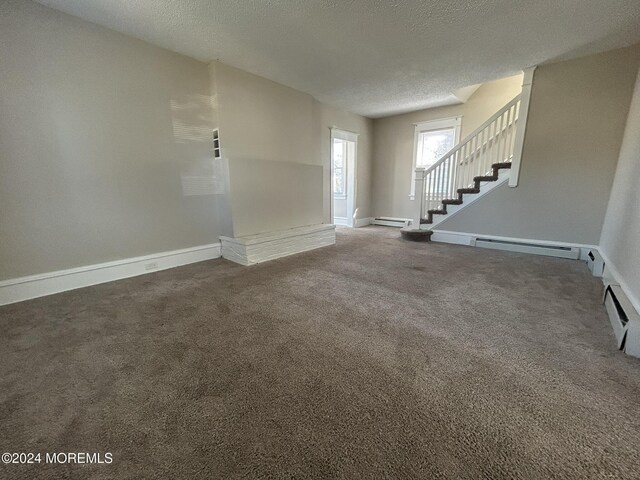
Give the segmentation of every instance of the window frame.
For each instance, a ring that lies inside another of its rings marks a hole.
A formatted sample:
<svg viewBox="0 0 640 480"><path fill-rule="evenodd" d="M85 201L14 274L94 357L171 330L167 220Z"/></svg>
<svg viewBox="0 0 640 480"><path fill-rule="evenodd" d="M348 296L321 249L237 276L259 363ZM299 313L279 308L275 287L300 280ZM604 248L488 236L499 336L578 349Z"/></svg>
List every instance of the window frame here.
<svg viewBox="0 0 640 480"><path fill-rule="evenodd" d="M458 145L460 140L462 121L463 116L458 116L454 117L449 117L414 123L414 127L413 158L411 174L410 192L409 196L411 200L415 200L415 172L417 165L418 146L420 134L427 132L453 128L454 130L454 147Z"/></svg>

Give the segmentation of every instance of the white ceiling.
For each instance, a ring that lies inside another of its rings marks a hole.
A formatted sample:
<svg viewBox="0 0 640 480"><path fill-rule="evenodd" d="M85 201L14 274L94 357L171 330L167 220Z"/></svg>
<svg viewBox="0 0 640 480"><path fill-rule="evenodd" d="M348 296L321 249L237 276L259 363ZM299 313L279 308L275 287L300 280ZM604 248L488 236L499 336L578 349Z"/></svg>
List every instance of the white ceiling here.
<svg viewBox="0 0 640 480"><path fill-rule="evenodd" d="M311 94L320 101L371 117L379 117L459 101L455 94L461 88L517 73L525 67L560 58L569 58L632 44L640 41L640 0L249 0L38 0L40 3L203 61L218 60Z"/></svg>

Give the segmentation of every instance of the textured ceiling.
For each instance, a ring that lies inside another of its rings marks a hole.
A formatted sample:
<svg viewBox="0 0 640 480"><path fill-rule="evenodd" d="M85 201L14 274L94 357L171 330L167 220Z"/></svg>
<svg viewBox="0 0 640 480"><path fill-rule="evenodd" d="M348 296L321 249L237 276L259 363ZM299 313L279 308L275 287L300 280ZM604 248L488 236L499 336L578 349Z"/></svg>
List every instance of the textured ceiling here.
<svg viewBox="0 0 640 480"><path fill-rule="evenodd" d="M572 57L628 45L640 41L640 0L286 0L38 0L43 4L203 61L218 60L311 94L319 100L366 116L377 117L458 101L461 88L517 73L523 68L555 59Z"/></svg>

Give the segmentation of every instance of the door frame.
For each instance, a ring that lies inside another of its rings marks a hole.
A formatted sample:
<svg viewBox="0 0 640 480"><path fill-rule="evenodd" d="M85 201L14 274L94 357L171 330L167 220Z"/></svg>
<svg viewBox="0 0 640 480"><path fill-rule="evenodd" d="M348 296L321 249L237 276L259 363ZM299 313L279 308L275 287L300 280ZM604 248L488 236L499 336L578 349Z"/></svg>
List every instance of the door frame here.
<svg viewBox="0 0 640 480"><path fill-rule="evenodd" d="M357 208L356 202L357 194L357 168L358 146L358 133L334 127L330 127L330 222L337 224L350 227L355 227L354 215ZM334 138L354 143L354 151L352 159L347 156L346 163L347 174L346 185L347 216L339 222L335 223L334 210L334 194L333 189L334 167Z"/></svg>

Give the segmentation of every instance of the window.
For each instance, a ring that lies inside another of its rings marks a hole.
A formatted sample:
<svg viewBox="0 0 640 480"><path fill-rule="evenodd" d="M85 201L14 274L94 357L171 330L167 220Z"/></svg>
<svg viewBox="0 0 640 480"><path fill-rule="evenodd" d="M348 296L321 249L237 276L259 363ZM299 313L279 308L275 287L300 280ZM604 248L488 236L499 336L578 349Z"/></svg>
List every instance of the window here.
<svg viewBox="0 0 640 480"><path fill-rule="evenodd" d="M416 163L416 167L428 168L454 147L455 143L455 128L448 128L439 130L425 131L419 133Z"/></svg>
<svg viewBox="0 0 640 480"><path fill-rule="evenodd" d="M343 139L333 138L333 153L333 166L334 170L333 177L334 184L333 189L334 196L341 197L345 197L347 193L346 188L346 147L346 143Z"/></svg>
<svg viewBox="0 0 640 480"><path fill-rule="evenodd" d="M415 196L415 168L428 168L434 164L457 144L459 140L461 121L461 117L451 118L419 123L415 125L414 150L414 158L411 181L410 194L412 198Z"/></svg>

